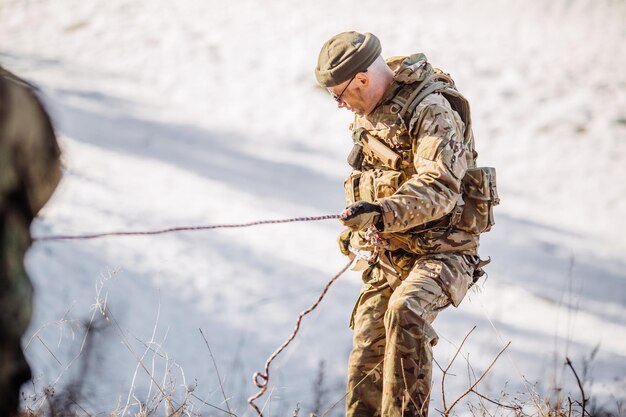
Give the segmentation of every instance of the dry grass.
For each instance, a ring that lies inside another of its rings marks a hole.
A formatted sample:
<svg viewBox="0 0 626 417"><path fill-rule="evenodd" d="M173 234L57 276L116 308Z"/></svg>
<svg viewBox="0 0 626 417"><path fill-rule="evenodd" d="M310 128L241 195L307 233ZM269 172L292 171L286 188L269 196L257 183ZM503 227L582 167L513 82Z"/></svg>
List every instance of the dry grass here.
<svg viewBox="0 0 626 417"><path fill-rule="evenodd" d="M221 378L216 359L205 334L200 331L216 373L223 401L216 405L196 395L196 386L187 384L183 369L169 357L163 346L163 341L156 340L160 311L159 304L150 340L141 340L123 330L107 302L107 295L102 293L103 283L96 287L96 299L90 319L73 325L83 333L77 351L62 369L62 375L72 368L72 378L60 385L61 375L50 384L23 398L24 407L19 417L88 417L97 416L120 417L126 416L147 417L153 416L178 417L223 416L254 416L256 411L233 408L229 402L230 395ZM437 365L442 374L440 392L443 405L441 411L431 407L430 414L443 416L468 415L484 417L508 416L569 417L617 417L625 414L622 403L600 406L588 393L591 363L595 356L595 351L581 363L575 364L568 356L563 359L563 366L578 388L578 393L565 395L559 387L543 395L530 388L524 398L508 395L504 386L498 398L481 393L481 383L511 342L506 344L478 377L467 356L462 353L463 346L475 328L465 336L446 368ZM85 404L93 404L92 398L97 398L90 374L96 374L104 346L96 341L113 336L119 339L135 360L136 364L128 393L118 393L123 400L112 410L94 410ZM342 415L341 406L346 393L331 393L325 380L324 364L321 362L316 378L312 378L312 403L303 408L314 416ZM468 385L461 393L451 393L446 386L446 379L453 364L460 357L465 359L468 371ZM301 410L299 403L292 412L271 410L272 392L263 408L263 415L298 416ZM140 374L147 376L150 382L149 390L139 399L134 388ZM461 403L467 410L458 411ZM65 319L54 323L67 323ZM156 368L163 370L157 375ZM131 339L138 343L130 344Z"/></svg>
<svg viewBox="0 0 626 417"><path fill-rule="evenodd" d="M107 302L107 294L103 293L104 282L112 277L113 272L96 286L96 301L89 319L72 324L83 333L77 351L62 368L61 375L48 385L23 398L24 407L18 417L88 417L97 416L120 417L126 416L147 417L153 416L178 417L223 416L252 416L257 413L247 408L241 409L233 408L229 401L231 393L224 385L208 339L200 328L200 333L214 367L223 401L216 405L196 395L196 385L187 384L184 371L167 353L163 347L163 342L156 339L160 313L159 304L151 337L144 341L124 331ZM442 410L431 408L430 414L443 416L468 415L479 417L511 416L564 417L619 417L626 414L622 403L600 405L588 392L591 385L589 370L597 352L597 348L580 363L574 363L567 355L562 360L563 369L579 389L573 394L565 394L563 388L555 387L547 393L540 394L531 386L525 396L508 395L504 386L497 398L481 392L481 383L510 344L502 341L504 346L480 375L475 372L469 359L461 350L475 328L465 335L446 368L440 366ZM90 374L98 374L99 356L105 348L97 339L112 336L119 339L135 360L136 364L128 393L118 393L123 400L111 410L94 410L86 405L94 402L89 399L97 398ZM345 393L332 393L327 384L324 363L320 362L316 378L312 378L312 403L302 407L313 416L340 416ZM464 358L468 372L468 384L462 392L452 393L445 385L454 362L460 357ZM262 410L265 417L290 415L297 417L301 410L299 402L289 414L286 409L271 412L272 390ZM134 388L140 374L147 376L150 382L149 390L139 399ZM61 378L72 367L73 375L65 384L60 384ZM61 325L70 321L65 317L53 324ZM39 339L37 330L30 340ZM61 361L48 349L57 363ZM466 407L459 412L460 404ZM157 375L156 368L163 370ZM414 401L406 392L409 401ZM131 339L138 343L131 344Z"/></svg>
<svg viewBox="0 0 626 417"><path fill-rule="evenodd" d="M136 372L142 371L148 373L156 389L149 391L149 396L141 400L132 395L132 387L125 403L109 411L89 411L82 404L89 390L85 385L86 375L94 366L96 346L92 342L98 333L114 329L123 334L122 340L127 338L106 306L102 309L105 313L101 319L85 323L86 336L76 365L77 369L76 376L63 386L48 386L28 399L29 404L18 417L92 417L96 416L119 417L126 416L147 417L154 416L179 417L220 416L237 416L228 403L228 395L222 384L220 388L226 406L212 404L197 396L194 392L196 387L178 384L174 376L177 372L184 375L183 371L162 352L161 348L151 341L145 344L145 351L141 353L132 352L137 360ZM510 416L515 417L529 416L546 417L618 417L625 414L621 403L616 403L612 408L599 406L585 391L586 383L577 370L575 364L567 357L564 364L580 390L575 395L540 395L535 392L530 400L522 401L503 392L498 399L480 393L479 385L508 346L504 347L493 359L489 366L477 377L471 378L466 389L455 397L445 389L445 380L453 363L458 357L462 347L462 343L446 368L440 368L442 375L441 393L443 400L443 410L431 410L430 415L452 416L457 415L468 415L467 411L457 412L458 405L463 401L470 415L480 417ZM330 395L324 381L323 363L316 378L312 383L314 402L308 408L316 415L327 415L321 412L333 397L343 397ZM169 363L164 377L157 378L144 363L150 351ZM289 415L298 416L301 410L299 403ZM255 415L250 409L238 414L248 416ZM264 411L265 417L270 417L270 411ZM455 398L449 404L445 398ZM472 367L468 361L468 371ZM580 364L586 368L590 364ZM277 415L288 416L284 412ZM560 394L562 390L553 390ZM463 341L469 337L471 330Z"/></svg>

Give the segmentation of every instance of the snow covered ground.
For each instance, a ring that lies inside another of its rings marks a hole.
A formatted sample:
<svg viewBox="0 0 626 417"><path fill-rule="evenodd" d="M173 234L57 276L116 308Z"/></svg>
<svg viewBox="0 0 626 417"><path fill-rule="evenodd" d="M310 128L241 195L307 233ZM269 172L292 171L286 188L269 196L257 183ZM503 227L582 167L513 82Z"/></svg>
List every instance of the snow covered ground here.
<svg viewBox="0 0 626 417"><path fill-rule="evenodd" d="M0 4L0 63L38 84L61 137L66 169L62 184L32 229L35 236L128 229L136 230L337 213L343 208L342 181L349 170L344 160L351 147L347 126L351 114L337 110L325 91L315 86L313 71L319 48L328 37L343 30L371 31L381 38L385 57L424 51L433 64L450 72L472 103L480 164L497 167L502 204L497 209L497 227L484 237L481 254L492 257L488 279L457 308L444 311L434 324L442 339L435 349L437 362L445 366L468 331L477 326L462 351L479 374L509 340L511 346L479 387L483 394L546 392L556 385L577 394L572 374L562 365L568 355L580 373L589 361L588 392L612 408L626 393L626 260L626 70L626 3L614 0L464 2L459 0L310 2L256 1L3 0ZM35 317L25 341L35 375L34 392L50 384L64 385L79 377L79 361L71 362L83 342L80 324L91 317L97 294L106 300L112 316L108 328L94 336L96 361L89 370L82 406L92 415L149 398L156 388L136 359L150 346L144 362L161 383L169 363L179 397L186 392L182 385L197 385L194 395L225 408L210 354L198 328L204 332L215 357L230 404L238 415L252 415L244 400L256 392L250 377L291 331L298 313L314 302L326 281L345 264L334 243L341 226L333 221L164 235L34 244L26 262L36 287ZM300 403L304 412L310 412L316 397L313 387L321 360L326 365L322 411L342 397L351 333L346 325L360 286L358 274L351 272L337 282L318 309L304 319L301 333L273 365L270 415L287 415ZM449 400L468 386L466 364L463 359L446 380ZM441 406L441 371L435 370L433 416ZM219 413L192 397L196 411ZM341 404L330 415L341 415Z"/></svg>

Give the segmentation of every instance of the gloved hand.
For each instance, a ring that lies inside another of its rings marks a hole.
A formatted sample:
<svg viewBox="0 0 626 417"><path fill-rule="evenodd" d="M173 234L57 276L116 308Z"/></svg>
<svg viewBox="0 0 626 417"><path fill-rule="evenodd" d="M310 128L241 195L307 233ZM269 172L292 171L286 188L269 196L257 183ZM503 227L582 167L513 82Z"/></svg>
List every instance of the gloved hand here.
<svg viewBox="0 0 626 417"><path fill-rule="evenodd" d="M382 229L381 221L382 209L378 203L370 203L363 201L357 201L346 208L341 214L340 222L353 231L356 231L365 229L372 225L376 225L381 231Z"/></svg>
<svg viewBox="0 0 626 417"><path fill-rule="evenodd" d="M349 229L345 229L338 237L337 239L339 247L340 250L343 255L348 256L352 253L349 250L349 246L352 233L353 232Z"/></svg>

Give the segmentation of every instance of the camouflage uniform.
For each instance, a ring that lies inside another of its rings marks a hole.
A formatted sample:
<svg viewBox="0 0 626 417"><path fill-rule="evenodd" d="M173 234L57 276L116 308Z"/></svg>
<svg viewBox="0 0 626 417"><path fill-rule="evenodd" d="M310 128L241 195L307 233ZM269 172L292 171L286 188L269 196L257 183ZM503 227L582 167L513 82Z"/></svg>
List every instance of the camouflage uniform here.
<svg viewBox="0 0 626 417"><path fill-rule="evenodd" d="M32 286L24 268L23 258L31 242L29 228L32 220L51 195L61 176L59 157L60 153L49 118L35 96L25 84L0 67L0 415L9 416L15 414L19 401L19 387L30 378L30 369L22 353L20 340L29 323L31 315Z"/></svg>
<svg viewBox="0 0 626 417"><path fill-rule="evenodd" d="M401 123L398 114L408 101L438 77L450 80L446 75L432 68L422 53L407 57L392 58L386 62L395 73L394 80L377 106L369 115L356 117L351 129L358 135L364 131L374 136L402 157L399 169L392 169L366 152L360 169L355 169L345 183L347 203L351 204L358 200L378 203L382 208L383 229L379 251L375 262L362 262L364 286L355 307L351 324L354 330L353 350L350 355L346 408L348 417L391 417L427 415L431 383L432 347L437 343L438 337L431 325L440 310L451 304L458 306L472 282L479 259L477 255L478 235L457 226L460 215L462 180L468 168L475 167L476 154L471 130L443 94L428 94L407 117L408 123ZM352 251L361 253L376 249L363 231L342 234Z"/></svg>

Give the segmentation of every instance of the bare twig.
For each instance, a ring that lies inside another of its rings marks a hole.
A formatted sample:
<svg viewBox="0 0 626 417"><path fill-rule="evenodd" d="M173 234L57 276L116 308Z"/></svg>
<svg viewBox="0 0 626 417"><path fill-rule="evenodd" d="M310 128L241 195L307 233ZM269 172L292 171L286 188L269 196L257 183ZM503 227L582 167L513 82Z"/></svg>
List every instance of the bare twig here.
<svg viewBox="0 0 626 417"><path fill-rule="evenodd" d="M52 351L50 349L47 345L41 338L38 334L36 337L57 362L58 364L62 366L62 364Z"/></svg>
<svg viewBox="0 0 626 417"><path fill-rule="evenodd" d="M200 333L205 342L211 357L214 368L215 369L218 380L220 387L221 392L223 396L228 412L232 414L228 401L219 372L215 359L207 339L202 331L203 330L199 328Z"/></svg>
<svg viewBox="0 0 626 417"><path fill-rule="evenodd" d="M466 359L468 378L469 383L472 384L472 380L476 380L477 379L476 374L471 364L469 357L469 352L467 356L465 359ZM480 406L482 410L486 411L487 409L480 395L479 396L479 400Z"/></svg>
<svg viewBox="0 0 626 417"><path fill-rule="evenodd" d="M572 409L572 402L570 397L568 397L568 417L571 417Z"/></svg>
<svg viewBox="0 0 626 417"><path fill-rule="evenodd" d="M56 321L50 322L43 325L35 332L33 333L24 347L24 351L28 350L31 343L36 337L38 337L39 333L49 326L54 325L59 326L59 347L63 336L63 324L68 323L72 324L72 320L66 318L74 304L73 302L65 312L62 318ZM72 335L74 334L72 330Z"/></svg>
<svg viewBox="0 0 626 417"><path fill-rule="evenodd" d="M70 397L69 400L83 411L88 417L92 417L92 414L88 412L85 408L80 405L77 401Z"/></svg>
<svg viewBox="0 0 626 417"><path fill-rule="evenodd" d="M443 372L441 384L442 395L442 399L443 407L444 411L447 410L445 395L445 379L450 369L460 352L464 344L470 335L476 328L475 325L465 336L456 351L453 357L446 368Z"/></svg>
<svg viewBox="0 0 626 417"><path fill-rule="evenodd" d="M538 399L539 398L533 386L528 380L522 373L519 368L516 362L508 355L512 367L516 372L520 378L528 394L530 399L533 403L537 409L541 409ZM489 322L500 342L504 344L504 339L501 334L496 327L494 323L479 297L478 301L481 308L488 322Z"/></svg>
<svg viewBox="0 0 626 417"><path fill-rule="evenodd" d="M125 333L112 313L109 307L107 305L105 309L107 316L110 317L122 336L123 342L125 346L141 366L142 368L154 383L161 393L168 404L170 409L174 409L172 401L165 390L156 380L152 374L147 368L143 362L143 361L135 352L132 348L127 338Z"/></svg>
<svg viewBox="0 0 626 417"><path fill-rule="evenodd" d="M480 393L473 389L470 391L479 397L495 405L505 408L517 411L521 411L521 407L518 405L511 405L503 404L492 399Z"/></svg>
<svg viewBox="0 0 626 417"><path fill-rule="evenodd" d="M512 343L509 341L500 351L496 356L491 363L487 368L475 382L463 393L453 402L449 408L444 408L444 415L445 417L449 416L450 412L459 401L472 391L489 372L498 359L510 345Z"/></svg>
<svg viewBox="0 0 626 417"><path fill-rule="evenodd" d="M217 410L225 413L231 416L237 417L237 415L229 411L223 409L208 402L204 400L192 393L190 393L191 396L195 398L203 404L213 408Z"/></svg>
<svg viewBox="0 0 626 417"><path fill-rule="evenodd" d="M585 417L586 404L587 398L586 398L584 390L583 385L569 357L566 357L566 365L568 365L572 371L575 377L581 393L582 399L582 412L581 417Z"/></svg>
<svg viewBox="0 0 626 417"><path fill-rule="evenodd" d="M272 412L271 411L271 402L273 398L273 394L276 388L273 386L272 386L269 393L268 397L263 404L260 411L261 411L261 414L265 411L266 407L269 407L268 413Z"/></svg>
<svg viewBox="0 0 626 417"><path fill-rule="evenodd" d="M441 366L435 358L433 358L433 361L442 373L444 372L443 368Z"/></svg>
<svg viewBox="0 0 626 417"><path fill-rule="evenodd" d="M130 404L130 400L133 394L135 383L140 366L140 362L138 360L133 376L129 390L126 403L122 412L122 417L126 414L127 411ZM159 298L157 310L155 323L153 327L153 331L151 339L148 343L153 343L158 325L160 316L161 303ZM141 358L142 362L150 349L150 344L144 344L146 348ZM148 399L150 396L151 386L148 392ZM154 366L150 372L153 373L154 371ZM138 337L134 339L139 340Z"/></svg>
<svg viewBox="0 0 626 417"><path fill-rule="evenodd" d="M51 385L54 386L59 382L65 373L82 354L93 323L97 312L100 311L104 316L104 308L106 308L107 298L107 294L102 300L100 294L106 282L115 277L119 270L119 268L108 272L107 276L102 276L101 280L96 285L96 303L91 307L92 311L92 314L86 328L85 334L78 352L62 369L56 379Z"/></svg>

